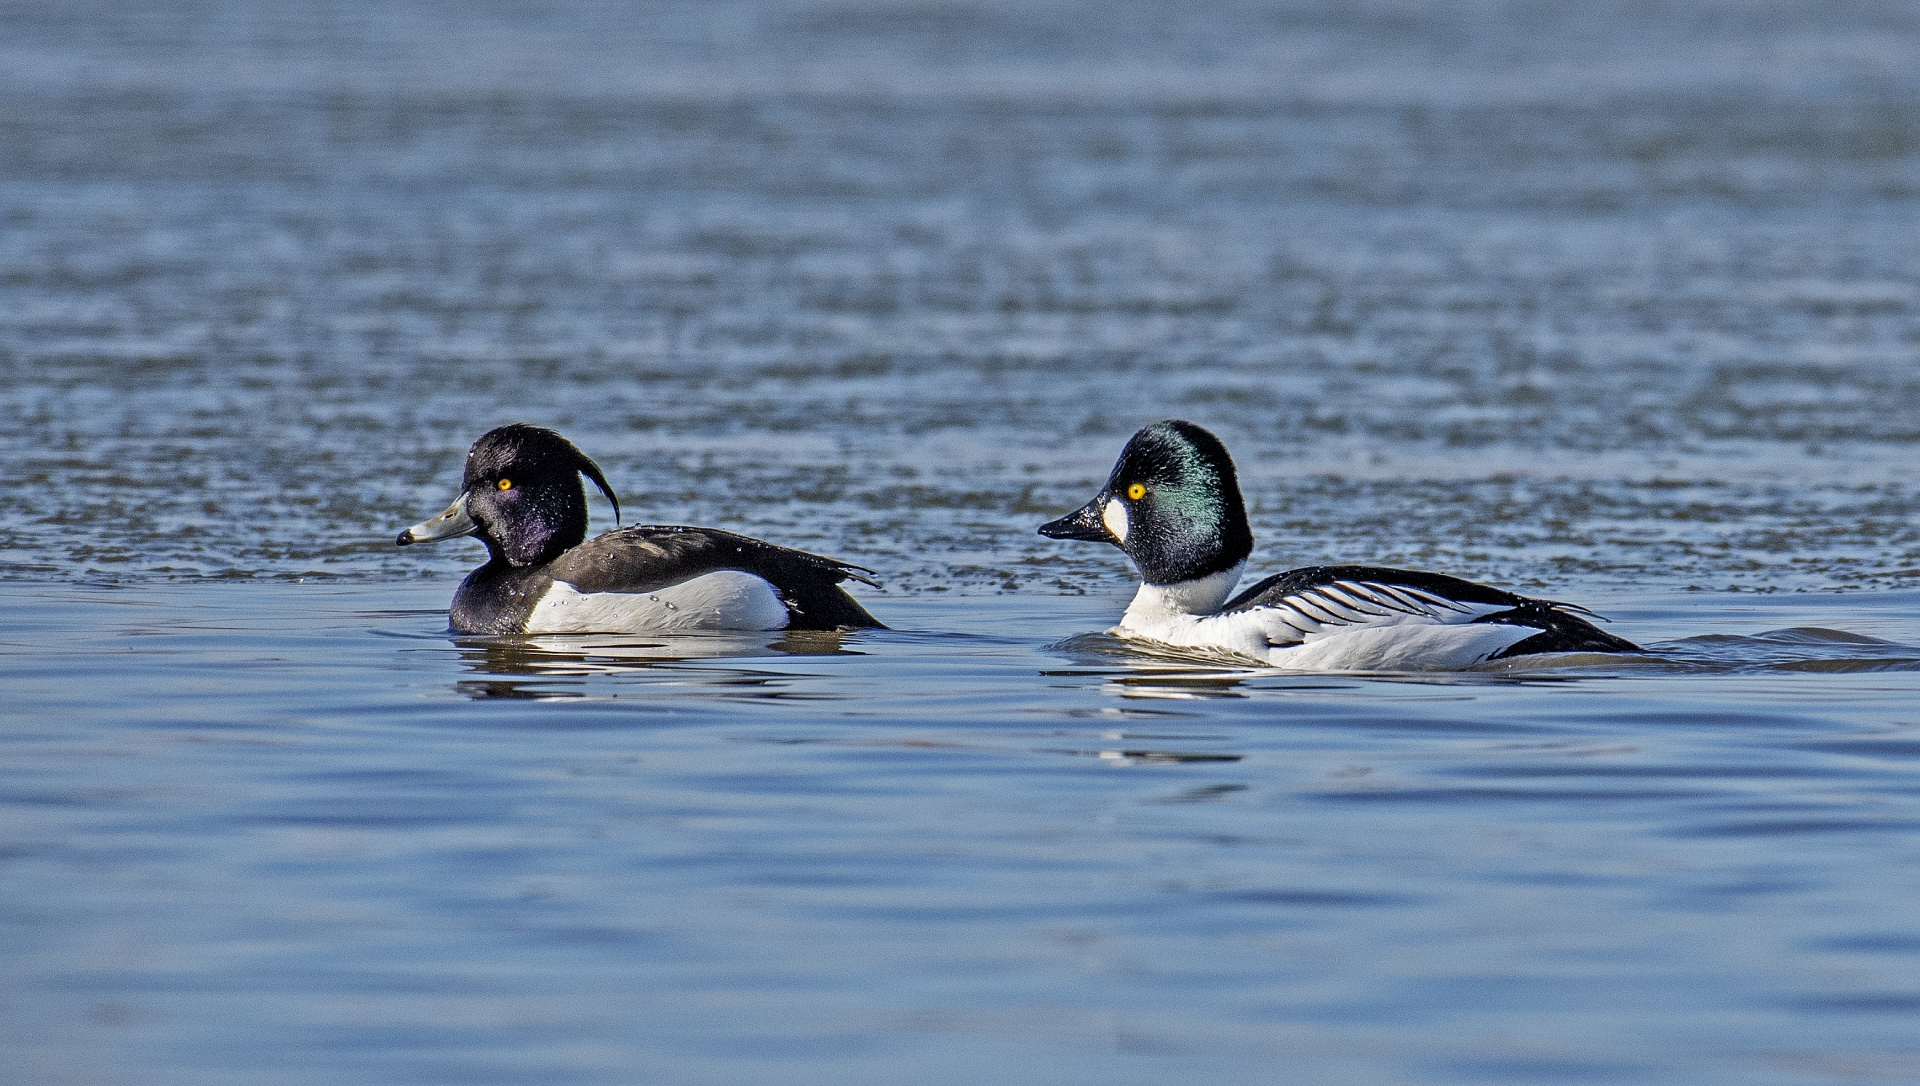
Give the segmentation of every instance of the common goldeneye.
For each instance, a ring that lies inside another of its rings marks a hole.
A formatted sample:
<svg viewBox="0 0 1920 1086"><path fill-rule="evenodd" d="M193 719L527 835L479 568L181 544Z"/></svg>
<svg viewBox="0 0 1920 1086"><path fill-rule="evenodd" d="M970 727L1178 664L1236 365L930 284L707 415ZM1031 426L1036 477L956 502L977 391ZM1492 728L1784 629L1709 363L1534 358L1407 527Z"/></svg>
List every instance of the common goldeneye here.
<svg viewBox="0 0 1920 1086"><path fill-rule="evenodd" d="M1218 437L1190 422L1169 419L1146 427L1131 437L1104 488L1080 510L1037 529L1049 538L1112 542L1132 559L1144 582L1113 633L1173 647L1231 653L1288 669L1327 671L1391 671L1455 669L1520 655L1555 652L1639 652L1638 646L1595 628L1583 607L1532 598L1436 573L1356 565L1307 567L1268 577L1230 600L1253 546L1233 461Z"/></svg>
<svg viewBox="0 0 1920 1086"><path fill-rule="evenodd" d="M456 591L449 614L453 631L464 633L607 633L750 629L884 628L838 584L851 578L877 587L870 570L718 529L678 526L637 526L613 530L585 543L588 519L582 472L609 498L618 520L620 504L597 465L559 433L538 426L514 424L490 430L473 445L466 460L462 492L444 512L399 534L399 546L476 534L489 550L489 561L471 573Z"/></svg>

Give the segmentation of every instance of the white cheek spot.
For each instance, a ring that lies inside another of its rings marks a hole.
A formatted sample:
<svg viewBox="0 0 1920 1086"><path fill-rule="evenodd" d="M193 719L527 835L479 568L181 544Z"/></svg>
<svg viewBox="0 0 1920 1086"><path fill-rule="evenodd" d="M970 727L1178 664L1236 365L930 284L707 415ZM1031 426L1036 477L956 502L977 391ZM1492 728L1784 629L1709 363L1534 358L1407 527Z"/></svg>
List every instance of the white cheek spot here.
<svg viewBox="0 0 1920 1086"><path fill-rule="evenodd" d="M1129 533L1129 518L1125 507L1118 499L1108 501L1102 513L1102 522L1118 542L1125 543Z"/></svg>

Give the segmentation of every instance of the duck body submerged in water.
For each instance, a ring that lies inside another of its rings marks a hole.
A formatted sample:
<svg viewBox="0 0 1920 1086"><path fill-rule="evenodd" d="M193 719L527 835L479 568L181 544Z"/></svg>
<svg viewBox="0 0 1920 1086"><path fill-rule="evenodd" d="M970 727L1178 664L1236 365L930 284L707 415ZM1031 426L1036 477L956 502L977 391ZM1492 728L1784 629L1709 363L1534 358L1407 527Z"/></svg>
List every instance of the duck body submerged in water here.
<svg viewBox="0 0 1920 1086"><path fill-rule="evenodd" d="M1051 538L1111 542L1133 560L1143 583L1113 633L1170 647L1228 653L1288 669L1324 671L1448 670L1521 655L1564 652L1637 652L1639 646L1596 628L1584 607L1523 596L1442 574L1362 565L1315 566L1274 575L1231 598L1253 544L1233 462L1219 438L1193 423L1170 419L1144 428L1130 439L1103 490L1079 510L1038 529Z"/></svg>
<svg viewBox="0 0 1920 1086"><path fill-rule="evenodd" d="M589 541L583 473L610 499L618 518L619 502L597 465L557 432L525 423L490 430L474 444L466 460L461 495L441 514L399 534L399 546L471 535L485 543L490 559L466 578L451 601L450 626L460 633L651 633L725 630L882 628L839 584L855 579L877 587L870 570L718 529L681 526L638 526L616 529Z"/></svg>

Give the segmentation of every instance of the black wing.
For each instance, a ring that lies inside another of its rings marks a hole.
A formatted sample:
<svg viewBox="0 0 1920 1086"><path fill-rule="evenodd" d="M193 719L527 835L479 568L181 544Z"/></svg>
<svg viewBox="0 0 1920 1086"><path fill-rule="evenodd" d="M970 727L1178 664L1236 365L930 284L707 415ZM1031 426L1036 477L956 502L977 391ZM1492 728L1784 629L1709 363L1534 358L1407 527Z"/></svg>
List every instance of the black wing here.
<svg viewBox="0 0 1920 1086"><path fill-rule="evenodd" d="M1265 622L1272 644L1300 643L1310 634L1334 628L1413 620L1440 623L1492 623L1530 627L1541 631L1506 648L1495 659L1544 652L1636 652L1639 646L1600 630L1587 620L1593 613L1576 605L1531 598L1443 574L1369 566L1318 566L1289 571L1258 582L1222 607L1223 612L1263 609L1278 621Z"/></svg>
<svg viewBox="0 0 1920 1086"><path fill-rule="evenodd" d="M788 607L791 629L885 628L838 585L848 579L879 587L869 569L718 529L696 527L647 525L622 528L602 535L567 552L548 567L547 573L584 593L603 592L638 593L656 590L716 571L731 570L755 574L770 583Z"/></svg>

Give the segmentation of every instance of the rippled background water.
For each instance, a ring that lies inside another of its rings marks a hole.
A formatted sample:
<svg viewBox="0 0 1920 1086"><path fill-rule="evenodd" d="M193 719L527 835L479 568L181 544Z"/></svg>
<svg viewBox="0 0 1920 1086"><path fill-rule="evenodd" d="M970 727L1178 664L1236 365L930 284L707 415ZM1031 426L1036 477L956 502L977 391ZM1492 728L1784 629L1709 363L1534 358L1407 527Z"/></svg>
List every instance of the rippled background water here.
<svg viewBox="0 0 1920 1086"><path fill-rule="evenodd" d="M712 3L0 3L0 645L8 710L0 757L0 1079L25 1083L847 1081L1821 1082L1920 1079L1916 914L1920 371L1920 11L1905 3ZM1098 635L1131 587L1117 551L1041 540L1031 527L1084 501L1137 425L1175 414L1215 428L1238 454L1265 569L1340 559L1427 566L1594 605L1650 658L1413 682L1237 673L1131 656ZM476 546L394 549L393 533L445 504L471 439L510 419L557 425L600 461L633 518L722 524L870 564L889 586L864 598L896 631L850 637L485 643L444 636L444 603Z"/></svg>

